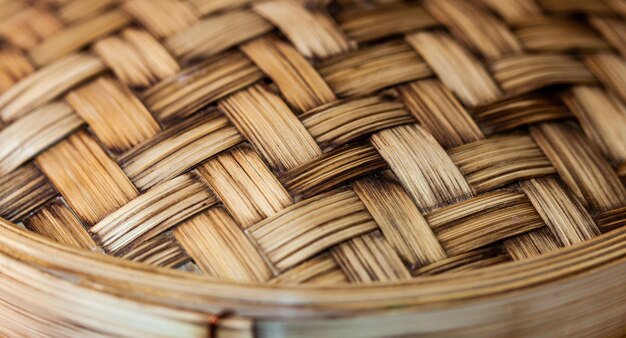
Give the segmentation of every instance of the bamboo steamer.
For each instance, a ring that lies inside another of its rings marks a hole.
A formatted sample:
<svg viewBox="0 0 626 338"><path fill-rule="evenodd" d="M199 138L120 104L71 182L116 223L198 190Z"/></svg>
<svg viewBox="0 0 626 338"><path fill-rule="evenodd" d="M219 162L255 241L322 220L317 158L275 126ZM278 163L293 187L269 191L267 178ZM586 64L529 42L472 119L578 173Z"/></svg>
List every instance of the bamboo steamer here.
<svg viewBox="0 0 626 338"><path fill-rule="evenodd" d="M0 286L0 333L7 336L242 337L371 337L394 336L447 337L620 337L626 334L626 41L626 3L620 0L588 1L541 0L311 1L127 0L7 0L0 3Z"/></svg>

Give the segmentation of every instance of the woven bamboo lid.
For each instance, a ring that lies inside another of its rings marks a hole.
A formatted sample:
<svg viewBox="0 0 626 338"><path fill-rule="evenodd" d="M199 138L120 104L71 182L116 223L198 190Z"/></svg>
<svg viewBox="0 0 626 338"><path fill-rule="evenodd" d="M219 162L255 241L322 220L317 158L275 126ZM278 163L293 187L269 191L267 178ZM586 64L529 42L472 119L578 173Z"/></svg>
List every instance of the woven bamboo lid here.
<svg viewBox="0 0 626 338"><path fill-rule="evenodd" d="M546 0L307 1L133 0L8 0L0 3L0 188L0 320L5 334L69 336L106 335L148 336L257 335L365 336L427 334L500 336L504 334L606 336L626 333L626 59L626 2L619 0L590 1Z"/></svg>

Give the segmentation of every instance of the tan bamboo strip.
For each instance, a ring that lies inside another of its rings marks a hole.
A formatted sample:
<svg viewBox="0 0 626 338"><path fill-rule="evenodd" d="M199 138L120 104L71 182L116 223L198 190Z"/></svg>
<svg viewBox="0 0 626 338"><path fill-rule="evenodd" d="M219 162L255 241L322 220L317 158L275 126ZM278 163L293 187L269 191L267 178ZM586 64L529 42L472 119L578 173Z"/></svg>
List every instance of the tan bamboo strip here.
<svg viewBox="0 0 626 338"><path fill-rule="evenodd" d="M560 19L544 18L529 19L519 24L515 32L517 36L527 50L538 52L561 52L575 49L580 50L605 50L609 48L606 42L602 39L586 24L578 22Z"/></svg>
<svg viewBox="0 0 626 338"><path fill-rule="evenodd" d="M494 137L450 149L448 153L453 162L459 169L469 184L476 193L484 192L519 180L553 174L555 170L551 163L530 136L526 135Z"/></svg>
<svg viewBox="0 0 626 338"><path fill-rule="evenodd" d="M589 145L580 132L568 125L545 123L531 129L531 134L534 140L552 163L556 170L578 199L590 208L602 211L626 205L626 189L610 166L597 150Z"/></svg>
<svg viewBox="0 0 626 338"><path fill-rule="evenodd" d="M128 151L118 159L123 170L138 188L143 191L159 183L176 176L194 167L209 158L244 141L239 133L220 112L213 110L188 119L160 133Z"/></svg>
<svg viewBox="0 0 626 338"><path fill-rule="evenodd" d="M25 8L28 4L24 2L20 1L4 1L0 3L0 21L5 21L5 20L14 16Z"/></svg>
<svg viewBox="0 0 626 338"><path fill-rule="evenodd" d="M34 72L34 67L22 52L15 48L4 48L0 50L0 94L7 90L22 79L33 72Z"/></svg>
<svg viewBox="0 0 626 338"><path fill-rule="evenodd" d="M235 9L249 4L253 2L253 0L189 0L189 3L194 6L194 10L198 12L201 16L205 16L212 13L222 11L226 11L231 9Z"/></svg>
<svg viewBox="0 0 626 338"><path fill-rule="evenodd" d="M365 7L345 10L340 13L337 18L341 28L349 37L359 42L375 40L437 25L437 21L432 18L422 7L413 5L399 4L382 5L369 8Z"/></svg>
<svg viewBox="0 0 626 338"><path fill-rule="evenodd" d="M264 19L260 16L249 10L243 10L239 11L230 11L222 14L218 14L202 20L188 28L168 38L165 45L178 57L187 60L201 57L214 55L240 43L271 31L273 27Z"/></svg>
<svg viewBox="0 0 626 338"><path fill-rule="evenodd" d="M50 12L40 8L32 7L28 7L13 14L5 20L0 21L0 36L5 40L17 47L24 49L28 49L32 48L60 30L63 26L62 22Z"/></svg>
<svg viewBox="0 0 626 338"><path fill-rule="evenodd" d="M35 209L55 196L57 192L35 165L28 164L6 175L0 176L0 216L8 220L16 222L26 216Z"/></svg>
<svg viewBox="0 0 626 338"><path fill-rule="evenodd" d="M551 178L542 178L525 181L520 184L523 190L554 236L559 239L562 244L567 246L583 242L600 233L595 223L589 214L577 199L569 197L567 192L558 180Z"/></svg>
<svg viewBox="0 0 626 338"><path fill-rule="evenodd" d="M600 231L604 233L626 226L626 207L621 207L616 209L606 211L599 214L594 217L597 225Z"/></svg>
<svg viewBox="0 0 626 338"><path fill-rule="evenodd" d="M597 17L591 17L590 22L594 28L599 31L606 40L616 49L620 52L622 56L626 57L626 24L622 20L609 18Z"/></svg>
<svg viewBox="0 0 626 338"><path fill-rule="evenodd" d="M626 186L626 162L618 166L617 173L617 174L621 179L623 184Z"/></svg>
<svg viewBox="0 0 626 338"><path fill-rule="evenodd" d="M114 161L110 159L91 136L84 131L80 131L38 156L35 161L41 169L63 196L69 205L76 213L80 220L88 224L94 224L138 195L137 190Z"/></svg>
<svg viewBox="0 0 626 338"><path fill-rule="evenodd" d="M546 227L542 227L542 228L505 240L503 244L508 253L513 260L521 260L542 255L545 254L556 251L562 245L559 240L555 238L551 231Z"/></svg>
<svg viewBox="0 0 626 338"><path fill-rule="evenodd" d="M287 37L294 45L298 51L306 57L316 57L323 58L344 52L352 48L352 44L345 36L341 30L332 19L325 14L319 11L315 12L308 11L303 4L286 0L275 0L257 3L253 7L254 10L277 26Z"/></svg>
<svg viewBox="0 0 626 338"><path fill-rule="evenodd" d="M282 179L286 187L293 195L306 197L310 197L338 186L365 174L382 169L386 167L386 163L378 152L369 144L362 145L354 145L348 148L341 148L327 153L301 166L292 169L285 173Z"/></svg>
<svg viewBox="0 0 626 338"><path fill-rule="evenodd" d="M420 276L437 275L441 274L470 271L494 265L500 264L509 260L510 258L507 253L503 253L498 247L487 247L481 249L473 250L468 252L453 256L444 260L419 268L413 271L413 275Z"/></svg>
<svg viewBox="0 0 626 338"><path fill-rule="evenodd" d="M189 174L185 174L158 185L122 206L94 225L89 230L98 240L106 251L119 255L124 249L135 246L156 236L217 202L216 198L212 195L205 184Z"/></svg>
<svg viewBox="0 0 626 338"><path fill-rule="evenodd" d="M626 106L620 99L598 87L582 86L577 86L572 88L568 94L563 99L578 120L587 138L591 139L595 144L608 158L617 163L626 162Z"/></svg>
<svg viewBox="0 0 626 338"><path fill-rule="evenodd" d="M63 28L30 50L29 54L35 63L41 66L49 64L61 57L65 56L76 51L100 38L116 31L127 25L131 19L128 15L118 10L114 10L107 13L99 15L91 20L84 22L80 22L70 26Z"/></svg>
<svg viewBox="0 0 626 338"><path fill-rule="evenodd" d="M506 238L521 234L544 226L544 222L542 221L534 207L527 201L521 201L513 205L486 211L479 209L472 213L471 217L459 220L453 223L444 224L437 228L435 228L435 232L445 251L451 256L457 255L478 248L488 245Z"/></svg>
<svg viewBox="0 0 626 338"><path fill-rule="evenodd" d="M326 103L337 100L335 95L326 83L317 72L294 48L272 36L258 38L241 46L242 51L266 74L275 82L289 104L304 112Z"/></svg>
<svg viewBox="0 0 626 338"><path fill-rule="evenodd" d="M506 25L480 6L473 3L462 0L430 0L425 2L425 9L440 22L449 27L452 32L462 40L466 42L488 59L495 59L512 54L520 54L522 51L522 47L516 36L510 31Z"/></svg>
<svg viewBox="0 0 626 338"><path fill-rule="evenodd" d="M462 46L445 33L433 32L418 32L405 37L409 43L425 60L445 85L458 95L462 102L471 106L483 105L496 100L501 94L499 89L490 76L478 61L471 56Z"/></svg>
<svg viewBox="0 0 626 338"><path fill-rule="evenodd" d="M133 87L146 87L158 81L175 75L180 71L180 67L176 61L163 46L148 33L142 30L130 28L123 31L120 35L103 39L94 44L93 49L113 71L118 78L127 85Z"/></svg>
<svg viewBox="0 0 626 338"><path fill-rule="evenodd" d="M566 55L550 54L527 54L505 58L492 62L491 69L494 77L503 89L512 94L521 94L530 92L550 85L561 84L581 84L592 83L596 80L586 67L580 62Z"/></svg>
<svg viewBox="0 0 626 338"><path fill-rule="evenodd" d="M541 8L534 0L510 0L506 1L496 0L482 0L482 2L501 17L508 23L513 24L524 21L529 17L538 17L543 15Z"/></svg>
<svg viewBox="0 0 626 338"><path fill-rule="evenodd" d="M173 0L160 0L156 2L151 0L130 0L124 2L123 8L144 26L153 34L160 38L165 38L182 31L186 29L198 21L198 18L192 7L186 2Z"/></svg>
<svg viewBox="0 0 626 338"><path fill-rule="evenodd" d="M37 154L58 142L75 130L81 126L84 122L67 104L60 102L55 102L50 104L40 106L29 114L19 119L0 131L0 175L6 175L31 159Z"/></svg>
<svg viewBox="0 0 626 338"><path fill-rule="evenodd" d="M453 224L464 219L470 219L484 212L490 212L499 209L512 206L528 204L528 199L523 193L515 191L497 190L496 191L485 193L456 204L435 210L425 215L428 224L434 229L441 228L448 224Z"/></svg>
<svg viewBox="0 0 626 338"><path fill-rule="evenodd" d="M326 81L338 96L350 96L365 95L383 88L400 83L427 77L432 75L432 71L407 44L401 41L392 41L338 56L324 61L318 69Z"/></svg>
<svg viewBox="0 0 626 338"><path fill-rule="evenodd" d="M208 182L212 189L224 204L239 226L246 228L258 222L279 212L293 203L291 197L255 151L249 147L242 146L220 155L199 167L199 171Z"/></svg>
<svg viewBox="0 0 626 338"><path fill-rule="evenodd" d="M334 258L330 254L323 253L298 265L295 267L270 280L270 283L281 285L311 284L320 285L332 285L348 283L347 277L337 264Z"/></svg>
<svg viewBox="0 0 626 338"><path fill-rule="evenodd" d="M496 134L501 132L510 131L522 126L535 124L541 122L569 118L573 117L571 113L563 104L560 100L547 96L535 95L510 98L478 109L473 112L473 116L486 134Z"/></svg>
<svg viewBox="0 0 626 338"><path fill-rule="evenodd" d="M482 132L468 113L449 90L437 80L423 80L410 83L404 86L398 88L400 96L410 112L424 128L430 132L437 141L445 148L450 148L477 141L484 138Z"/></svg>
<svg viewBox="0 0 626 338"><path fill-rule="evenodd" d="M169 122L182 119L197 111L206 105L227 95L243 88L261 79L262 74L258 68L253 65L251 61L242 54L237 52L223 54L213 59L184 70L176 76L160 82L145 92L142 98L148 108L160 122Z"/></svg>
<svg viewBox="0 0 626 338"><path fill-rule="evenodd" d="M585 64L598 79L607 87L620 97L622 101L626 101L626 60L617 54L607 53L588 54L585 58Z"/></svg>
<svg viewBox="0 0 626 338"><path fill-rule="evenodd" d="M470 187L452 161L433 137L422 128L416 125L407 125L384 130L375 134L371 138L371 142L381 154L395 174L422 211L428 211L439 207L457 202L472 196Z"/></svg>
<svg viewBox="0 0 626 338"><path fill-rule="evenodd" d="M104 71L105 67L103 63L95 57L84 54L74 54L62 58L47 66L42 68L23 79L0 96L0 117L5 121L10 121L19 118L40 105L50 102L77 84L94 76Z"/></svg>
<svg viewBox="0 0 626 338"><path fill-rule="evenodd" d="M267 259L275 273L281 272L311 257L325 249L346 240L376 229L377 225L353 190L338 190L327 193L321 194L288 207L277 214L249 228L248 232Z"/></svg>
<svg viewBox="0 0 626 338"><path fill-rule="evenodd" d="M388 242L403 260L413 266L424 266L446 258L446 254L430 227L405 190L398 184L389 179L377 178L365 178L356 181L353 185L355 191L377 223Z"/></svg>
<svg viewBox="0 0 626 338"><path fill-rule="evenodd" d="M263 86L258 85L239 92L221 101L219 106L228 116L239 130L257 149L263 157L274 168L279 170L290 169L307 162L321 155L321 150L299 120L282 100Z"/></svg>
<svg viewBox="0 0 626 338"><path fill-rule="evenodd" d="M180 266L191 259L177 241L173 238L171 234L164 234L142 243L126 253L122 258L132 261L141 262L155 266L172 267Z"/></svg>
<svg viewBox="0 0 626 338"><path fill-rule="evenodd" d="M111 78L105 77L96 80L69 93L66 98L69 103L86 122L94 133L104 145L115 152L123 152L145 140L155 136L160 130L160 126L139 100L126 88Z"/></svg>
<svg viewBox="0 0 626 338"><path fill-rule="evenodd" d="M303 124L321 147L336 147L377 131L403 124L413 123L414 119L409 114L402 103L383 96L372 96L363 98L347 99L333 102L310 111L300 116Z"/></svg>
<svg viewBox="0 0 626 338"><path fill-rule="evenodd" d="M333 256L348 278L353 283L369 283L385 281L394 281L406 279L410 279L411 275L400 259L380 232L376 231L352 239L337 246L332 249Z"/></svg>
<svg viewBox="0 0 626 338"><path fill-rule="evenodd" d="M252 244L226 212L220 208L213 208L187 221L174 230L174 235L199 266L209 275L229 280L244 281L266 281L271 278L272 273Z"/></svg>
<svg viewBox="0 0 626 338"><path fill-rule="evenodd" d="M103 12L120 3L120 0L83 0L81 1L72 1L64 4L58 9L58 14L63 21L69 23L87 18L92 18L102 12Z"/></svg>
<svg viewBox="0 0 626 338"><path fill-rule="evenodd" d="M45 206L23 221L26 226L35 232L65 245L95 251L103 251L95 243L76 216L60 201L55 201Z"/></svg>
<svg viewBox="0 0 626 338"><path fill-rule="evenodd" d="M581 12L579 11L594 13L602 13L611 12L607 4L603 2L589 1L579 1L557 0L536 0L540 5L544 9L551 12L564 13L562 14L573 12Z"/></svg>

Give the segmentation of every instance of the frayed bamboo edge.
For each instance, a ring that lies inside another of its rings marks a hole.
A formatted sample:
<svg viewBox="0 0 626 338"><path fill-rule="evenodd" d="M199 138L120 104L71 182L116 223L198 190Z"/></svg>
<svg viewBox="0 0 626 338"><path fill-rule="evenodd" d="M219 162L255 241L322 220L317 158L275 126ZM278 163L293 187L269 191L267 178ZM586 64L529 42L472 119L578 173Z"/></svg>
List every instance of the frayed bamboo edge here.
<svg viewBox="0 0 626 338"><path fill-rule="evenodd" d="M67 334L114 335L121 332L134 336L207 336L211 315L231 308L236 315L221 320L218 332L224 337L271 336L280 332L290 336L348 335L361 337L404 334L498 335L512 333L564 335L568 329L576 336L604 336L624 334L618 320L626 314L626 229L622 228L552 254L475 271L432 277L420 277L406 282L367 286L305 287L289 288L247 283L225 283L205 277L135 263L95 253L62 246L0 220L0 300L0 323L9 331L11 322L21 315L29 322L29 333L37 335L38 329Z"/></svg>

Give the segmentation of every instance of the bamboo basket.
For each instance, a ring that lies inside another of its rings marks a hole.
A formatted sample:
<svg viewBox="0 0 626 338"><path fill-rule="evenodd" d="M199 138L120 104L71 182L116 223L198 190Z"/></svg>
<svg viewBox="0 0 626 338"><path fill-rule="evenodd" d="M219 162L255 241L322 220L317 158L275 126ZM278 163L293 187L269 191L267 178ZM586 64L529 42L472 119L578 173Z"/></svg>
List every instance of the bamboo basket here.
<svg viewBox="0 0 626 338"><path fill-rule="evenodd" d="M4 0L0 2L0 276L0 334L6 336L119 337L623 337L626 333L626 3L622 0L430 0L411 2L376 0L125 0Z"/></svg>

